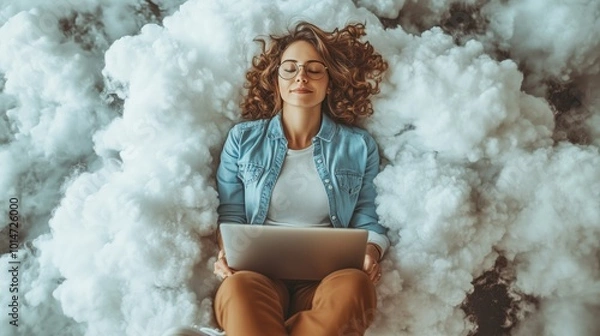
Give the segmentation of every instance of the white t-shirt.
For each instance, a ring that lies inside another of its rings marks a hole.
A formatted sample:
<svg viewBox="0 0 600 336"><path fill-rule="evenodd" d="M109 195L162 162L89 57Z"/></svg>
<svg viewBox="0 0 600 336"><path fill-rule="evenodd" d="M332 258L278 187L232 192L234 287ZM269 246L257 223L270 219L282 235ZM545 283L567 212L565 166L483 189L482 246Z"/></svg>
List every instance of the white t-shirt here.
<svg viewBox="0 0 600 336"><path fill-rule="evenodd" d="M288 149L280 174L274 186L265 223L267 225L306 227L332 227L329 217L329 201L323 184L318 174L313 159L313 145L304 149L298 150ZM390 245L387 236L368 230L368 242L377 244L384 253Z"/></svg>
<svg viewBox="0 0 600 336"><path fill-rule="evenodd" d="M273 190L265 223L269 225L300 226L331 227L329 216L329 203L326 192L318 174L313 159L313 145L304 149L298 150L288 149L281 171Z"/></svg>

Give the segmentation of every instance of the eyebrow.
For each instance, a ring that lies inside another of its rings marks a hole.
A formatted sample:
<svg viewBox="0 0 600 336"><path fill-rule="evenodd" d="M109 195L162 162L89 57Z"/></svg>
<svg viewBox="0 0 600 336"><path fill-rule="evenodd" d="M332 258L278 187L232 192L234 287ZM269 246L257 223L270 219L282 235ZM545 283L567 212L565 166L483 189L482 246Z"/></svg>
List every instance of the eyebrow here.
<svg viewBox="0 0 600 336"><path fill-rule="evenodd" d="M309 62L314 61L324 64L326 64L323 61L315 59L309 59L311 60L307 60L305 63ZM297 63L298 61L299 60L291 59L284 59L286 60L282 60L281 63L288 61L292 61Z"/></svg>

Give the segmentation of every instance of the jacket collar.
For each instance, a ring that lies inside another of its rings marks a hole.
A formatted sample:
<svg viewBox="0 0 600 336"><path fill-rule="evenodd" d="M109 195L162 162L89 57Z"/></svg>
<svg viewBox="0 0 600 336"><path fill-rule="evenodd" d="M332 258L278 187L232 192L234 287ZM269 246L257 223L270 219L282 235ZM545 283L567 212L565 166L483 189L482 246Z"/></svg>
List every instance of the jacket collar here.
<svg viewBox="0 0 600 336"><path fill-rule="evenodd" d="M319 131L316 136L317 137L325 141L329 142L331 141L336 130L337 125L326 113L322 113L322 118L321 125ZM269 138L274 139L285 139L282 126L281 117L281 112L279 112L269 121L268 130L268 134Z"/></svg>

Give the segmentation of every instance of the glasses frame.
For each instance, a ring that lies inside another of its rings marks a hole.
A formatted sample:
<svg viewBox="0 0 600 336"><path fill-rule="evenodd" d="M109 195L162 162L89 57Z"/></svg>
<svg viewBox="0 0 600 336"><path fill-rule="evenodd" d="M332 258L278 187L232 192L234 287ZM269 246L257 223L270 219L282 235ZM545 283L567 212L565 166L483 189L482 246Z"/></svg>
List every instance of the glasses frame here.
<svg viewBox="0 0 600 336"><path fill-rule="evenodd" d="M304 71L307 77L313 80L318 80L323 78L327 72L328 67L326 66L324 62L317 60L310 60L304 63L305 64L300 64L296 61L292 60L286 60L278 65L277 68L277 72L279 77L285 80L292 80L300 73L300 69L301 67L305 68L305 70ZM313 78L310 72L306 71L306 66L306 65L312 63L318 63L322 65L323 65L325 71L324 71L322 76L317 78ZM282 76L280 72L281 66L282 65L287 62L290 62L295 64L297 68L296 69L296 70L290 78L286 78Z"/></svg>

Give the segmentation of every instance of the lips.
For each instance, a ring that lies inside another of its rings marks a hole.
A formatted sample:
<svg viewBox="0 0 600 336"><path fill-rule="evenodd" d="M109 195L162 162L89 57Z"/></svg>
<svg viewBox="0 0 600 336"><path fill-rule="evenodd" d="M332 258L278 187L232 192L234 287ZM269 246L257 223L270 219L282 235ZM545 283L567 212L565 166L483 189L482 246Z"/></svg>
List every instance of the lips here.
<svg viewBox="0 0 600 336"><path fill-rule="evenodd" d="M291 92L301 94L312 93L312 90L311 90L307 88L301 87L302 88L297 88L290 91Z"/></svg>

